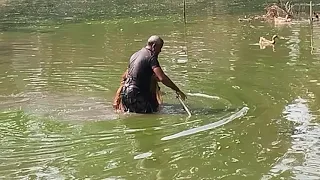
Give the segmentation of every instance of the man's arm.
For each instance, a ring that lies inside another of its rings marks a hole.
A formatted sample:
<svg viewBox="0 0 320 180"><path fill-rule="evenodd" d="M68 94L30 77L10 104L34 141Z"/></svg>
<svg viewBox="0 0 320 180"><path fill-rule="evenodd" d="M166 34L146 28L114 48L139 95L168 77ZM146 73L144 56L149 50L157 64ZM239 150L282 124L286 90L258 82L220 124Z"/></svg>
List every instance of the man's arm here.
<svg viewBox="0 0 320 180"><path fill-rule="evenodd" d="M180 90L171 80L163 71L161 67L156 67L154 68L153 69L153 70L156 76L160 82L161 82L168 87L175 91L180 91Z"/></svg>
<svg viewBox="0 0 320 180"><path fill-rule="evenodd" d="M166 86L170 88L175 91L176 91L177 95L181 97L184 101L186 99L186 95L174 84L171 80L163 71L160 65L158 60L158 56L153 56L149 61L151 69L152 69L158 80L164 84Z"/></svg>
<svg viewBox="0 0 320 180"><path fill-rule="evenodd" d="M176 91L176 93L180 95L182 99L185 99L186 97L184 93L173 83L169 77L165 74L160 66L153 68L153 71L159 80L160 81L165 85L175 91Z"/></svg>

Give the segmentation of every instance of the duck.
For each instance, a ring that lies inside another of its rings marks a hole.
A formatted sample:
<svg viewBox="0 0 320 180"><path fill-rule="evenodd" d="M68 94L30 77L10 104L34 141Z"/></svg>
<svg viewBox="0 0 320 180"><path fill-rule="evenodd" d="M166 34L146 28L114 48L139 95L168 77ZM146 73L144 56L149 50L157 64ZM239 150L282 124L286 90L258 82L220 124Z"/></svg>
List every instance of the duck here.
<svg viewBox="0 0 320 180"><path fill-rule="evenodd" d="M272 40L269 40L263 37L260 37L259 44L266 45L271 44L269 45L274 44L275 44L276 41L274 40L279 37L277 35L273 35Z"/></svg>

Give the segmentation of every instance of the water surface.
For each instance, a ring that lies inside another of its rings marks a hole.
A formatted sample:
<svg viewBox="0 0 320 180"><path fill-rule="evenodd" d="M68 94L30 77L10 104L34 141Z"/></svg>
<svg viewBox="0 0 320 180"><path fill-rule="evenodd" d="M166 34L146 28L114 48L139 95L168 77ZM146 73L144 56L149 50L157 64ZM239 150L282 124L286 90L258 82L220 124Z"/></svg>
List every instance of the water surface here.
<svg viewBox="0 0 320 180"><path fill-rule="evenodd" d="M179 6L173 6L157 16L151 16L145 10L128 18L124 8L122 15L109 18L98 5L82 17L75 9L80 11L82 7L76 7L73 3L65 4L65 8L71 7L73 20L62 14L62 7L49 16L30 16L35 14L30 7L23 11L19 7L31 2L17 4L13 1L1 9L9 16L2 18L0 40L0 100L0 178L5 179L186 179L320 179L319 142L319 96L318 67L319 55L310 52L311 35L316 38L320 33L305 22L294 23L289 26L277 26L261 22L237 22L238 17L242 17L235 9L240 6L246 14L249 5L235 1L229 4L218 1L214 3L202 2L190 2L188 22L185 27L177 10ZM113 96L119 85L120 78L127 65L130 55L145 45L146 39L153 34L157 34L164 38L165 44L159 59L164 70L183 91L189 94L186 103L193 116L187 120L187 115L172 91L163 85L165 105L161 113L151 115L117 114L112 111ZM269 38L274 34L284 37L276 43L274 53L271 48L261 49L256 44L261 36ZM186 133L176 138L167 138L178 133ZM253 3L250 7L259 7ZM17 9L21 13L14 13Z"/></svg>

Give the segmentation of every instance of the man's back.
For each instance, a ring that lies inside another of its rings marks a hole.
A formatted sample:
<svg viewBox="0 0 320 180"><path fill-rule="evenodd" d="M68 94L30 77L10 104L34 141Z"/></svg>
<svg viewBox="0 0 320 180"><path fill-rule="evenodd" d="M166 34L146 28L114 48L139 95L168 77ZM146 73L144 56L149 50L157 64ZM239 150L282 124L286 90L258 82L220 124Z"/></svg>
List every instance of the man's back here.
<svg viewBox="0 0 320 180"><path fill-rule="evenodd" d="M152 55L151 51L146 48L142 48L142 49L133 54L130 59L130 63L128 69L128 78L132 78L132 80L130 84L137 86L142 93L149 93L150 89L150 83L153 72L152 68L155 67L159 66L159 61L158 63L157 57Z"/></svg>

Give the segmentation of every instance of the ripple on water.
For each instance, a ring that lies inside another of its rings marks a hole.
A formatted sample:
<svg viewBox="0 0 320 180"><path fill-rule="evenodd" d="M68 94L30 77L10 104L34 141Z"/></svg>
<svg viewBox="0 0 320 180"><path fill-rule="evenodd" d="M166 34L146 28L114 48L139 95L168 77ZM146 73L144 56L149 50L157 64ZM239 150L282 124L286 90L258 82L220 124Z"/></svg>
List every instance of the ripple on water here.
<svg viewBox="0 0 320 180"><path fill-rule="evenodd" d="M81 133L64 131L64 133L58 131L54 125L41 120L27 117L23 117L23 113L17 113L12 111L10 116L4 115L7 117L12 117L5 122L0 121L1 129L0 136L2 137L0 140L2 146L0 146L0 177L7 179L11 177L18 178L37 177L54 178L66 178L77 173L73 168L76 166L81 166L81 162L94 164L98 161L103 161L108 162L106 171L117 167L119 159L115 158L110 158L110 155L119 150L122 146L117 139L119 139L118 133L122 130L118 128L102 131L95 133ZM79 131L74 128L68 128L72 131ZM115 162L111 166L111 161ZM7 131L2 131L3 128Z"/></svg>
<svg viewBox="0 0 320 180"><path fill-rule="evenodd" d="M65 120L74 120L78 121L85 120L110 120L118 118L118 114L114 112L111 102L107 102L103 99L97 97L80 95L80 94L59 93L39 92L33 92L31 93L26 93L14 96L8 96L0 99L4 100L0 104L0 108L5 109L19 109L24 111L28 114L34 116L44 118L56 119Z"/></svg>

